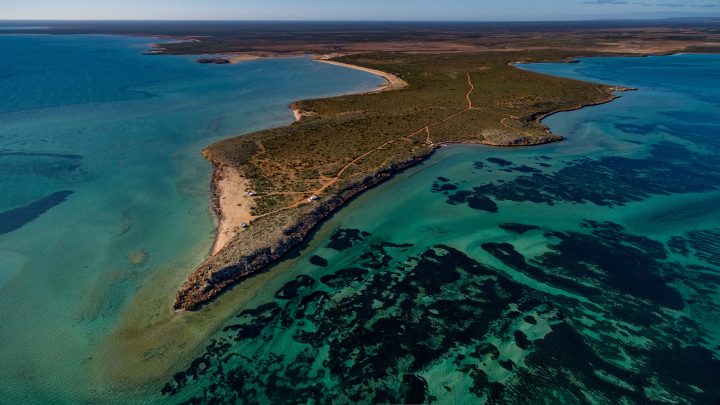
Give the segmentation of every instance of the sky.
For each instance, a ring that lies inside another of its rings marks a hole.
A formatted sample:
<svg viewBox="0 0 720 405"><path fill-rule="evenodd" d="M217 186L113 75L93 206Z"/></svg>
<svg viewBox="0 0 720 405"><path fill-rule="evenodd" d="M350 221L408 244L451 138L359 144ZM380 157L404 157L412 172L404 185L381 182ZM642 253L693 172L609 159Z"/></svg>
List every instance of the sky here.
<svg viewBox="0 0 720 405"><path fill-rule="evenodd" d="M141 20L313 20L413 20L417 21L444 20L477 21L608 19L623 18L720 17L720 0L308 0L302 1L292 0L0 0L0 20L29 19L79 20L84 19Z"/></svg>

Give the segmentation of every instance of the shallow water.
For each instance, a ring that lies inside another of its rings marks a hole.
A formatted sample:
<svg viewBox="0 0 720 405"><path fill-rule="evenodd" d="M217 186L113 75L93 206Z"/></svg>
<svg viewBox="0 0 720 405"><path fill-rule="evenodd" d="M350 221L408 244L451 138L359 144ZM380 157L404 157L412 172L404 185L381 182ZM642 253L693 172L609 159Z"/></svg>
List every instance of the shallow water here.
<svg viewBox="0 0 720 405"><path fill-rule="evenodd" d="M383 80L367 73L312 62L306 58L255 61L225 66L195 64L190 57L144 56L142 52L159 39L103 36L47 36L13 35L0 38L0 247L0 403L26 403L30 401L69 402L128 398L123 391L109 390L100 376L112 367L131 363L131 353L118 355L108 342L121 331L133 330L133 338L152 332L151 326L172 316L169 303L186 275L207 256L216 230L208 207L210 166L199 153L211 141L267 127L285 125L293 120L288 104L296 100L373 89ZM212 329L201 331L189 327L187 334L201 340ZM145 370L135 368L136 380L142 380ZM123 335L126 345L139 343ZM191 337L176 336L192 343Z"/></svg>
<svg viewBox="0 0 720 405"><path fill-rule="evenodd" d="M567 141L538 147L506 149L457 145L440 150L431 159L357 198L320 228L308 244L289 259L219 299L217 303L247 297L234 316L206 344L206 349L167 382L161 393L166 400L271 402L492 403L720 403L720 188L720 55L679 55L667 57L582 59L578 64L544 64L524 67L539 72L640 88L609 104L551 116L544 122Z"/></svg>

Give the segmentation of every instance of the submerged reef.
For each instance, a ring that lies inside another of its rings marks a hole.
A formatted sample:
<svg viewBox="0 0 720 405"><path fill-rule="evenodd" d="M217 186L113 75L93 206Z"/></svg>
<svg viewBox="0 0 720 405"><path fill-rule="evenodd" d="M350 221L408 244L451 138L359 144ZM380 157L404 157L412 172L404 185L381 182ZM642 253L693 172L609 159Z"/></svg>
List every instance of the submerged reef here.
<svg viewBox="0 0 720 405"><path fill-rule="evenodd" d="M529 282L521 283L507 276L507 271L486 265L447 245L424 247L379 240L357 229L339 229L325 247L354 257L355 268L322 269L298 276L278 290L273 301L239 312L186 370L179 372L162 390L164 395L193 403L206 403L218 400L243 402L323 403L346 402L369 403L424 403L470 396L487 403L522 401L545 402L548 398L571 403L587 400L609 403L662 403L667 396L693 403L711 403L720 397L720 390L714 378L720 375L720 360L714 357L711 341L700 326L679 312L689 303L672 285L681 275L698 295L695 301L707 304L712 294L720 288L720 276L695 272L676 262L668 261L668 248L659 242L629 233L618 224L587 220L579 231L548 233L548 251L535 257L524 256L511 243L485 243L481 247L508 268L526 275ZM537 229L529 224L520 229Z"/></svg>

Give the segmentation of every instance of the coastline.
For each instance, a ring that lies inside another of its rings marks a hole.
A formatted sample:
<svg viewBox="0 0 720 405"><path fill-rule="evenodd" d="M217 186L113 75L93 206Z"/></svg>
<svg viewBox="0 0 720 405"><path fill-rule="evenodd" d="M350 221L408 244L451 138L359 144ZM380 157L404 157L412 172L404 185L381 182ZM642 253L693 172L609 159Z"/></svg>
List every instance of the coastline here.
<svg viewBox="0 0 720 405"><path fill-rule="evenodd" d="M210 161L213 166L211 186L211 207L218 221L216 238L208 259L188 279L177 293L174 306L175 310L195 310L241 278L268 266L278 260L290 250L304 241L313 229L359 193L388 179L403 170L411 167L429 158L437 147L429 144L427 153L396 165L385 171L379 172L354 187L347 187L334 198L329 201L321 201L305 222L292 224L291 228L297 228L292 237L262 255L251 255L249 263L244 267L249 270L239 272L233 277L226 280L219 280L212 276L214 288L205 290L201 299L186 300L182 291L188 291L197 285L192 276L203 268L211 268L213 259L222 256L223 249L229 245L240 232L239 223L235 222L238 218L244 218L246 223L251 224L257 219L250 214L252 200L247 195L248 188L247 180L242 177L238 171L214 158L207 149L203 151L203 156ZM313 57L314 61L362 71L382 77L388 83L380 88L358 94L369 94L386 91L394 91L405 87L409 84L393 74L374 69L324 59L320 57ZM296 123L304 117L299 102L294 102L289 105ZM234 204L239 197L239 206ZM236 271L237 265L231 268Z"/></svg>
<svg viewBox="0 0 720 405"><path fill-rule="evenodd" d="M244 223L249 225L255 217L251 214L252 200L248 195L249 187L247 180L236 170L230 166L211 161L213 168L211 186L212 194L211 201L212 209L218 221L217 234L210 255L214 255L220 252L241 230L240 225ZM377 89L364 92L359 94L371 94L376 92L397 90L408 86L407 82L392 74L382 71L344 63L327 60L324 56L313 56L312 60L314 61L371 73L381 77L386 80L386 84ZM237 54L226 58L232 63L262 59L264 56L249 54ZM293 114L295 123L299 121L304 117L299 102L292 102L289 107ZM210 159L208 155L204 153L205 158Z"/></svg>
<svg viewBox="0 0 720 405"><path fill-rule="evenodd" d="M283 229L276 229L274 234L262 233L254 233L259 228L263 228L257 223L268 218L259 217L254 220L251 227L246 230L254 243L241 244L232 239L226 247L234 244L238 248L245 250L245 254L232 265L221 265L227 258L226 250L222 249L209 257L204 263L193 272L177 293L173 309L177 311L195 311L209 302L224 290L251 275L275 263L291 250L303 243L313 230L331 215L361 193L391 178L395 175L428 159L438 146L430 146L425 153L395 164L339 191L332 197L323 199L292 221L284 223ZM272 242L258 245L262 239L274 239Z"/></svg>
<svg viewBox="0 0 720 405"><path fill-rule="evenodd" d="M210 252L210 256L216 255L235 238L242 229L240 224L250 224L255 218L251 213L252 199L249 195L250 189L248 182L238 171L230 166L214 161L205 150L202 155L213 164L211 186L211 208L218 222L215 241ZM377 89L372 90L358 94L371 94L376 92L396 90L408 86L407 82L392 74L359 66L327 60L320 56L313 56L313 61L349 68L377 75L385 79L386 84ZM248 54L238 54L227 59L232 63L262 59L264 56ZM293 114L295 123L299 121L305 116L300 108L300 104L296 101L289 106Z"/></svg>
<svg viewBox="0 0 720 405"><path fill-rule="evenodd" d="M387 84L377 89L363 94L370 94L378 92L398 90L408 86L408 83L397 76L393 74L379 70L330 60L341 55L337 54L331 54L333 55L313 56L313 60L317 62L338 66L361 71L377 75L385 79L386 83Z"/></svg>
<svg viewBox="0 0 720 405"><path fill-rule="evenodd" d="M202 265L195 269L178 291L173 308L182 311L196 310L217 296L224 290L252 274L262 270L280 260L288 251L304 242L314 228L358 194L429 158L437 148L450 143L478 144L509 147L537 145L560 141L562 137L551 133L549 129L540 123L543 118L556 113L609 102L620 96L612 95L600 101L595 100L582 105L562 108L528 118L537 123L547 132L547 136L524 138L507 130L503 136L492 140L488 139L481 141L465 140L430 143L411 157L401 161L396 161L384 168L346 185L310 204L301 200L290 207L274 212L272 216L262 215L250 219L250 227L244 230L245 236L239 239L238 224L226 217L222 208L215 211L221 224L218 230L218 238L212 253ZM408 85L405 81L390 73L354 65L314 58L319 62L363 71L383 77L388 84L378 89L360 94L369 94L401 89ZM219 180L213 187L213 200L219 208L220 202L225 200L233 188L230 184L221 188ZM225 165L223 156L214 156L210 150L206 150L205 155L220 172ZM294 102L289 106L297 122L304 117L300 102ZM612 86L614 91L626 89ZM506 125L506 127L523 132Z"/></svg>
<svg viewBox="0 0 720 405"><path fill-rule="evenodd" d="M210 255L215 255L220 251L240 232L241 224L249 224L254 218L251 213L252 200L249 194L249 186L247 180L235 169L229 166L212 162L213 166L211 186L211 207L218 221L216 237Z"/></svg>
<svg viewBox="0 0 720 405"><path fill-rule="evenodd" d="M614 94L606 100L598 102L575 106L576 107L555 110L544 114L539 115L535 120L541 126L550 134L552 133L549 127L541 123L544 119L556 114L564 112L576 111L584 108L606 104L611 102L621 97L620 95ZM631 88L619 86L611 86L611 91L616 92L621 92L638 91L638 88Z"/></svg>

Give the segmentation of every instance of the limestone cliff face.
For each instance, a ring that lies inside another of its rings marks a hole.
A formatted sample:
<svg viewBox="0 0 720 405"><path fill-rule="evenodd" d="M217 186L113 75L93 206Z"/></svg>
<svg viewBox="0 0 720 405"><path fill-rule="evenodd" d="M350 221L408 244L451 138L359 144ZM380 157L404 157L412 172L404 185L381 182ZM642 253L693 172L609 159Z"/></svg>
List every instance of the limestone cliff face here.
<svg viewBox="0 0 720 405"><path fill-rule="evenodd" d="M545 136L527 137L520 137L515 133L508 131L500 132L502 131L495 131L482 134L484 139L481 143L485 145L496 146L503 146L507 147L514 146L528 146L537 145L561 141L563 137L551 134Z"/></svg>
<svg viewBox="0 0 720 405"><path fill-rule="evenodd" d="M427 153L393 164L382 170L357 182L345 187L335 194L322 198L314 204L309 204L288 211L284 214L270 218L261 218L253 222L249 228L241 233L221 251L207 259L202 265L195 270L177 293L174 306L174 310L194 310L243 278L262 270L280 259L293 248L303 242L315 227L354 196L390 178L395 174L428 158L432 153L432 149L428 149Z"/></svg>
<svg viewBox="0 0 720 405"><path fill-rule="evenodd" d="M192 273L176 294L174 309L192 311L211 300L227 288L247 277L266 268L279 260L293 248L302 243L309 235L314 228L356 195L390 178L395 174L428 158L437 146L431 146L427 152L404 161L395 163L361 180L346 186L336 193L324 197L312 204L308 204L268 217L259 218L218 253L210 257ZM507 132L496 136L489 136L481 143L496 146L526 146L561 141L562 137L550 134L532 139L512 137ZM217 171L220 166L214 162Z"/></svg>

